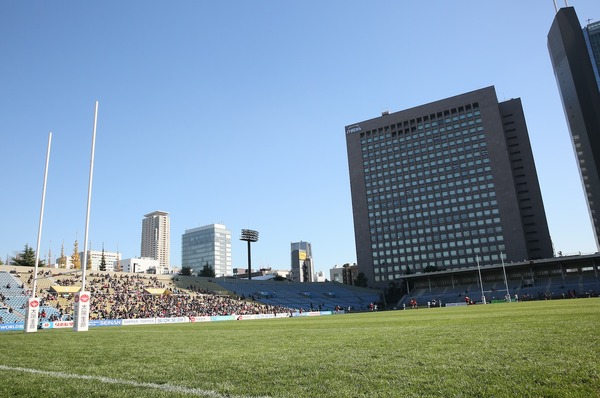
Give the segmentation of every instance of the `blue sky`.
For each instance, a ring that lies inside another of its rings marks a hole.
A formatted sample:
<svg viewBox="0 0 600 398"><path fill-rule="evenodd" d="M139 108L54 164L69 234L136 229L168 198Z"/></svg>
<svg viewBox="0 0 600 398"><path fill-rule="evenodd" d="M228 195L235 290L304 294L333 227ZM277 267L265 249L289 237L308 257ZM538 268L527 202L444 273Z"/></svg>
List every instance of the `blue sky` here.
<svg viewBox="0 0 600 398"><path fill-rule="evenodd" d="M596 251L581 184L545 40L554 15L553 1L313 1L238 1L117 1L87 2L7 1L0 3L0 180L2 184L0 207L5 210L0 231L0 256L3 260L30 245L36 244L48 132L53 132L41 251L59 255L62 242L69 256L76 238L83 244L94 103L100 101L89 234L93 250L120 251L125 258L139 256L142 215L160 209L171 213L171 264L180 265L182 235L186 229L223 222L232 232L232 254L234 267L246 267L246 245L238 240L242 228L258 229L261 239L252 247L253 267L290 268L290 241L311 241L317 271L356 260L344 129L345 125L379 116L383 110L397 111L494 84L500 100L522 98L555 251L570 253ZM583 24L588 18L600 20L600 3L596 0L570 0Z"/></svg>

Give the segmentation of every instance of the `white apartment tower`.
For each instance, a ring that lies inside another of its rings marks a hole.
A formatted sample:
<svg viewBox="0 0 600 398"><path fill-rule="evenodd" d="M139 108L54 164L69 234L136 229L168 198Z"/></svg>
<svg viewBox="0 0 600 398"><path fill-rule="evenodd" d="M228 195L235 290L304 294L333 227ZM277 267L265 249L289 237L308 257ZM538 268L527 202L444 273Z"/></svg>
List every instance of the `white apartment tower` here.
<svg viewBox="0 0 600 398"><path fill-rule="evenodd" d="M141 253L141 258L152 258L158 260L160 267L169 269L170 243L170 219L167 212L161 211L155 211L145 215L142 224Z"/></svg>

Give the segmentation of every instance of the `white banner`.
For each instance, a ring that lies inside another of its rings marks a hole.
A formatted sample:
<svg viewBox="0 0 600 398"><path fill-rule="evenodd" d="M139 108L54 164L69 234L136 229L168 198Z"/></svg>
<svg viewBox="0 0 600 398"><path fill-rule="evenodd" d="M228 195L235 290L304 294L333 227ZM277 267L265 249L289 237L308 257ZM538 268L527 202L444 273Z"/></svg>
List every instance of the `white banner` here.
<svg viewBox="0 0 600 398"><path fill-rule="evenodd" d="M170 318L156 318L156 323L160 323L158 324L165 323L186 323L190 321L188 317L172 317Z"/></svg>
<svg viewBox="0 0 600 398"><path fill-rule="evenodd" d="M88 331L89 325L89 320L90 304L91 296L90 292L84 291L75 294L75 308L74 331Z"/></svg>
<svg viewBox="0 0 600 398"><path fill-rule="evenodd" d="M39 311L40 302L38 298L33 297L28 299L28 304L26 313L25 324L25 332L35 332L37 331Z"/></svg>
<svg viewBox="0 0 600 398"><path fill-rule="evenodd" d="M122 320L122 324L123 326L130 325L138 325L151 324L155 324L156 322L156 318L140 318L138 319L124 319Z"/></svg>

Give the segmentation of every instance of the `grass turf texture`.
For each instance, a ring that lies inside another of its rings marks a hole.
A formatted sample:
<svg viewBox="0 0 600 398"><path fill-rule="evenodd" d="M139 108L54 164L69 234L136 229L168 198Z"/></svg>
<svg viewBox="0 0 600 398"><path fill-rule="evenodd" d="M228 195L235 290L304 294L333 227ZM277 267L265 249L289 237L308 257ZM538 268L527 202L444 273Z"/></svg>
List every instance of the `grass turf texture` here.
<svg viewBox="0 0 600 398"><path fill-rule="evenodd" d="M0 332L0 397L191 397L195 393L105 382L67 377L74 374L194 389L197 396L225 396L248 397L262 396L283 397L600 397L600 299L577 299L353 314L311 318L98 328L78 333L71 330L43 330L36 333ZM53 374L35 374L9 369L16 367L64 373L64 378Z"/></svg>

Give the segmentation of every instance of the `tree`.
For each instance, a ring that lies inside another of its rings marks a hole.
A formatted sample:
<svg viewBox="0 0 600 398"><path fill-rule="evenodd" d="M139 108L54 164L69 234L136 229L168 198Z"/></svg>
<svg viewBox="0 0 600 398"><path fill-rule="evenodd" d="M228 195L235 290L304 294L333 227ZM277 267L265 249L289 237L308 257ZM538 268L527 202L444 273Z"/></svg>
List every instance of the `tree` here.
<svg viewBox="0 0 600 398"><path fill-rule="evenodd" d="M11 265L21 266L25 266L34 267L35 265L35 259L36 255L34 250L26 244L24 250L16 255L16 256L12 258ZM43 260L39 260L38 266L44 266Z"/></svg>
<svg viewBox="0 0 600 398"><path fill-rule="evenodd" d="M368 279L363 272L360 272L354 281L354 285L356 286L363 287L367 287L367 283Z"/></svg>
<svg viewBox="0 0 600 398"><path fill-rule="evenodd" d="M203 268L199 275L199 276L204 277L215 277L215 272L212 266L211 267L207 261Z"/></svg>
<svg viewBox="0 0 600 398"><path fill-rule="evenodd" d="M434 265L427 265L423 270L424 273L435 272L439 271L438 267Z"/></svg>
<svg viewBox="0 0 600 398"><path fill-rule="evenodd" d="M412 271L409 265L406 265L405 272L406 275L408 275L412 274Z"/></svg>
<svg viewBox="0 0 600 398"><path fill-rule="evenodd" d="M105 255L104 246L103 244L101 258L99 269L101 271L106 271L106 260Z"/></svg>
<svg viewBox="0 0 600 398"><path fill-rule="evenodd" d="M67 258L64 253L64 241L63 244L61 246L61 254L59 259L58 260L59 268L66 268L67 260Z"/></svg>
<svg viewBox="0 0 600 398"><path fill-rule="evenodd" d="M115 263L114 271L117 272L122 272L122 267L120 263L120 254L117 247L117 261Z"/></svg>
<svg viewBox="0 0 600 398"><path fill-rule="evenodd" d="M81 261L80 259L77 239L76 241L75 239L73 252L71 256L71 260L74 269L81 269Z"/></svg>
<svg viewBox="0 0 600 398"><path fill-rule="evenodd" d="M186 276L191 276L192 274L192 268L188 266L183 266L180 271L179 274L179 275Z"/></svg>

